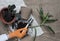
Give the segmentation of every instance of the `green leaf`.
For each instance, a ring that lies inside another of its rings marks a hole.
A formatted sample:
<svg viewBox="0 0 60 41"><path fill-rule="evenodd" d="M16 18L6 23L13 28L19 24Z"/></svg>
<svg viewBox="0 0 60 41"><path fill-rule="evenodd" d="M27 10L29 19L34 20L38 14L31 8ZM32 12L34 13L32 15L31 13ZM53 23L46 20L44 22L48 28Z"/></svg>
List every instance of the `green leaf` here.
<svg viewBox="0 0 60 41"><path fill-rule="evenodd" d="M52 16L52 15L48 15L49 18L54 16Z"/></svg>
<svg viewBox="0 0 60 41"><path fill-rule="evenodd" d="M56 19L49 19L44 23L52 23L58 20Z"/></svg>
<svg viewBox="0 0 60 41"><path fill-rule="evenodd" d="M48 27L49 30L52 31L53 34L55 34L54 30L49 26L45 26Z"/></svg>
<svg viewBox="0 0 60 41"><path fill-rule="evenodd" d="M40 8L40 16L43 16L43 10L44 9Z"/></svg>
<svg viewBox="0 0 60 41"><path fill-rule="evenodd" d="M49 18L54 16L50 15L49 16L49 12L47 13Z"/></svg>
<svg viewBox="0 0 60 41"><path fill-rule="evenodd" d="M44 20L47 16L49 20L50 17L54 17L53 16L48 14L50 13L48 12L45 17Z"/></svg>
<svg viewBox="0 0 60 41"><path fill-rule="evenodd" d="M47 16L48 18L48 12L44 18L44 21L47 17L48 20Z"/></svg>
<svg viewBox="0 0 60 41"><path fill-rule="evenodd" d="M41 20L43 21L44 19L43 9L41 8L40 7L40 12L39 12Z"/></svg>

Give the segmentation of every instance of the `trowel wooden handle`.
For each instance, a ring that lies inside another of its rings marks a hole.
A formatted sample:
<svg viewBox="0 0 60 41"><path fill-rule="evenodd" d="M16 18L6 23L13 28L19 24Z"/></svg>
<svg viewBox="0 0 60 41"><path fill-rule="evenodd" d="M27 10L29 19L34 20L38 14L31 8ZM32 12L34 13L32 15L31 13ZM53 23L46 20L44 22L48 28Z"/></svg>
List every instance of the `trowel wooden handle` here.
<svg viewBox="0 0 60 41"><path fill-rule="evenodd" d="M19 29L9 34L9 38L15 38L13 37L23 38L26 34L27 30L26 26L25 28Z"/></svg>

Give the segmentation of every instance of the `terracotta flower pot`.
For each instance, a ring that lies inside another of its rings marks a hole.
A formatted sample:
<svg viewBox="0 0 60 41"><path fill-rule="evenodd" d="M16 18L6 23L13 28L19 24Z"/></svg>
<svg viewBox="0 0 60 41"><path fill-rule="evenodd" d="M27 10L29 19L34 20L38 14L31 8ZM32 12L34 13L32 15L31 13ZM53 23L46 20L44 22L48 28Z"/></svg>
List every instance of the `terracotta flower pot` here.
<svg viewBox="0 0 60 41"><path fill-rule="evenodd" d="M6 8L3 8L0 12L0 20L5 24L11 24L16 20L15 15L13 19L9 21L9 22L5 20L3 14L4 16L4 11L8 10L7 6ZM6 18L7 16L8 16L7 14ZM8 14L9 14L9 13L8 12ZM10 19L11 18L9 18L9 19ZM7 19L8 19L8 18L7 18Z"/></svg>

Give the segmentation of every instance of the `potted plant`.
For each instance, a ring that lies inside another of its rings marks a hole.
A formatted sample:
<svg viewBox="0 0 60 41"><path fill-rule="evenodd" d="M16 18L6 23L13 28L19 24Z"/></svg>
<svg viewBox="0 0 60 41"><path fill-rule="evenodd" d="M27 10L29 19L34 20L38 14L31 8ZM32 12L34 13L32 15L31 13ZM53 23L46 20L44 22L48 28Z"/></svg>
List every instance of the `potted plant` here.
<svg viewBox="0 0 60 41"><path fill-rule="evenodd" d="M16 6L14 5L10 5L7 7L3 8L0 12L0 17L2 22L6 24L10 24L14 22L15 20L15 16L16 10L14 10Z"/></svg>

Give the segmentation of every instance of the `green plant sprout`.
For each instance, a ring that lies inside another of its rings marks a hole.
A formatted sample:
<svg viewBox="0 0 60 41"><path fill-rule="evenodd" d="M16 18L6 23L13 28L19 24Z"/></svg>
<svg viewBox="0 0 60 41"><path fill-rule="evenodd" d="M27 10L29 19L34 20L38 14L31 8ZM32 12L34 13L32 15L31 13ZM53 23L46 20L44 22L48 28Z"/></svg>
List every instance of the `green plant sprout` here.
<svg viewBox="0 0 60 41"><path fill-rule="evenodd" d="M54 30L50 27L52 26L46 25L46 23L52 23L58 20L56 19L52 19L50 18L54 16L50 15L49 14L48 12L45 16L43 10L44 9L40 8L40 11L36 10L39 12L41 22L40 25L36 26L30 26L31 28L35 28L35 36L33 40L34 41L35 41L36 35L36 27L42 26L46 27L54 34L55 34Z"/></svg>
<svg viewBox="0 0 60 41"><path fill-rule="evenodd" d="M45 26L48 27L49 30L52 31L53 34L55 34L54 30L48 25L45 24L48 23L52 23L58 20L56 19L51 19L52 15L48 15L50 14L48 12L45 16L43 10L41 7L39 12L38 10L40 16L41 24L40 22L41 26Z"/></svg>

